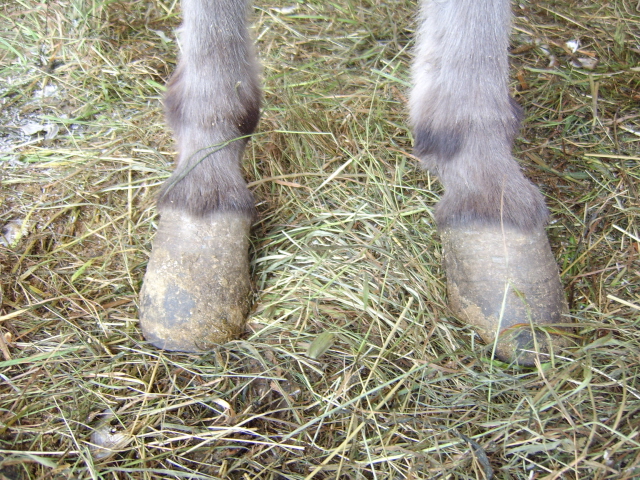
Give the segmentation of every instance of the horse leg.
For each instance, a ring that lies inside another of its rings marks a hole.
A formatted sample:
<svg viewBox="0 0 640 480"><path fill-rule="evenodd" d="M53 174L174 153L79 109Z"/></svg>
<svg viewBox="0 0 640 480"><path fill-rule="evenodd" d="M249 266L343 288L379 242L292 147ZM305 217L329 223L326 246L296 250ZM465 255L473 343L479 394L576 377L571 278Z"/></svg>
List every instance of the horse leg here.
<svg viewBox="0 0 640 480"><path fill-rule="evenodd" d="M255 215L253 199L241 175L240 162L247 142L259 119L260 91L253 45L246 24L248 4L241 0L183 0L183 21L180 36L182 50L177 69L169 82L165 102L167 118L177 141L179 153L175 170L164 186L157 204L161 218L141 291L140 308L141 327L146 339L156 346L168 350L201 351L234 338L243 332L249 309L250 286L248 252L248 234Z"/></svg>
<svg viewBox="0 0 640 480"><path fill-rule="evenodd" d="M549 327L562 323L566 305L557 269L544 229L548 215L542 195L524 176L512 155L512 145L519 128L521 111L508 92L508 47L511 15L509 0L422 0L421 18L413 67L413 87L410 100L410 115L415 134L415 149L423 164L438 175L446 191L436 210L436 217L443 244L450 306L457 316L475 327L486 342L494 346L497 357L505 361L532 364L537 353L545 353L565 343L560 331Z"/></svg>

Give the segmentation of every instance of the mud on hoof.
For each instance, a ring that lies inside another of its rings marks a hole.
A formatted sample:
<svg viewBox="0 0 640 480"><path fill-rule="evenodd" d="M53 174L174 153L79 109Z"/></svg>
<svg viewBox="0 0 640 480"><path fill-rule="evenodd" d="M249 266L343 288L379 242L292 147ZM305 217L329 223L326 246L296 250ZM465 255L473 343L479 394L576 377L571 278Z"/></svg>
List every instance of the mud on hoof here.
<svg viewBox="0 0 640 480"><path fill-rule="evenodd" d="M243 333L249 309L250 284L248 250L249 244L248 237L251 224L251 219L242 214L226 212L215 213L203 218L195 218L185 213L169 210L162 213L158 230L153 242L153 248L140 296L140 323L145 338L156 347L168 350L195 352L207 350L213 346L236 338Z"/></svg>
<svg viewBox="0 0 640 480"><path fill-rule="evenodd" d="M563 330L556 325L568 323L562 314L568 311L557 267L544 231L524 232L510 227L476 225L464 227L448 227L441 232L450 305L457 317L475 327L484 341L492 347L496 342L496 356L503 361L523 365L533 365L537 353L549 353L567 345ZM549 359L548 355L540 355L541 363Z"/></svg>

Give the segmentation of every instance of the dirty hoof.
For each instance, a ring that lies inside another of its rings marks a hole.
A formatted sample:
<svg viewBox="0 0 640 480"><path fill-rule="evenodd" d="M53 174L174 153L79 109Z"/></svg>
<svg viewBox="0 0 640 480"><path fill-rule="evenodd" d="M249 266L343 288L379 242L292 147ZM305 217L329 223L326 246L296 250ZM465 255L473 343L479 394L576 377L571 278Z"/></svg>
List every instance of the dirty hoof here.
<svg viewBox="0 0 640 480"><path fill-rule="evenodd" d="M469 226L444 229L441 234L445 258L449 301L451 308L460 319L475 327L485 342L493 347L495 342L496 356L503 361L523 365L533 365L537 353L547 353L567 345L567 340L557 325L568 322L562 315L567 309L555 261L543 229L530 233L507 227ZM541 354L540 361L545 362L550 357Z"/></svg>
<svg viewBox="0 0 640 480"><path fill-rule="evenodd" d="M195 218L184 213L168 210L162 213L140 296L140 323L145 339L160 349L193 352L208 350L213 346L236 338L243 333L249 309L250 286L248 252L248 238L251 222L249 218L237 213L220 212L203 218Z"/></svg>

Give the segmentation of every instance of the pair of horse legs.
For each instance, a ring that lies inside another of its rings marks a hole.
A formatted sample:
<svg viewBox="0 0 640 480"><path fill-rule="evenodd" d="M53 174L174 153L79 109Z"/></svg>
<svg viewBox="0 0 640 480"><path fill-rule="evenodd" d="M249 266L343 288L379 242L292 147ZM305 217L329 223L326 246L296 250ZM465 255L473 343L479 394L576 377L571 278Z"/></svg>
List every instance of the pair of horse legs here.
<svg viewBox="0 0 640 480"><path fill-rule="evenodd" d="M460 320L473 324L486 342L493 343L498 358L530 365L535 356L563 343L558 331L548 327L562 322L561 315L565 305L556 266L543 229L548 214L541 194L523 175L510 150L520 124L520 110L508 93L508 46L510 26L510 0L422 0L413 65L413 87L410 98L410 119L414 131L416 156L442 181L446 191L435 212L444 249L450 306ZM248 234L255 215L252 195L242 177L240 163L248 138L258 124L261 95L257 65L246 20L250 3L242 0L182 0L184 20L180 36L182 50L179 65L169 83L165 102L168 120L180 149L176 168L160 194L158 206L161 217L141 295L141 323L144 336L156 346L170 350L201 351L241 335L249 309L249 285Z"/></svg>

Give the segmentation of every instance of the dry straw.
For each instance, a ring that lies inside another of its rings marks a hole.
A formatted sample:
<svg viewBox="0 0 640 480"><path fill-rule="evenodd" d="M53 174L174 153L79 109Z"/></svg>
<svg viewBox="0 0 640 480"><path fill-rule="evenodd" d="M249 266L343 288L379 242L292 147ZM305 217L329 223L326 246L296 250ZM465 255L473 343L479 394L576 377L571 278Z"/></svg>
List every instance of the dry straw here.
<svg viewBox="0 0 640 480"><path fill-rule="evenodd" d="M640 19L636 0L516 2L512 57L514 93L528 115L517 148L527 174L543 186L553 217L549 230L576 323L576 347L527 370L490 362L489 351L447 308L439 242L431 213L441 191L437 180L415 166L405 111L414 9L410 1L258 1L254 10L255 32L264 66L265 104L260 130L247 151L245 170L261 211L253 240L254 307L246 337L200 356L163 353L144 344L137 323L137 297L156 225L154 197L172 169L174 145L163 121L160 101L165 80L175 66L177 1L55 1L15 0L3 2L0 12L0 224L4 226L0 258L2 298L0 317L0 479L488 479L640 479L640 287L639 234L640 120L639 99Z"/></svg>

